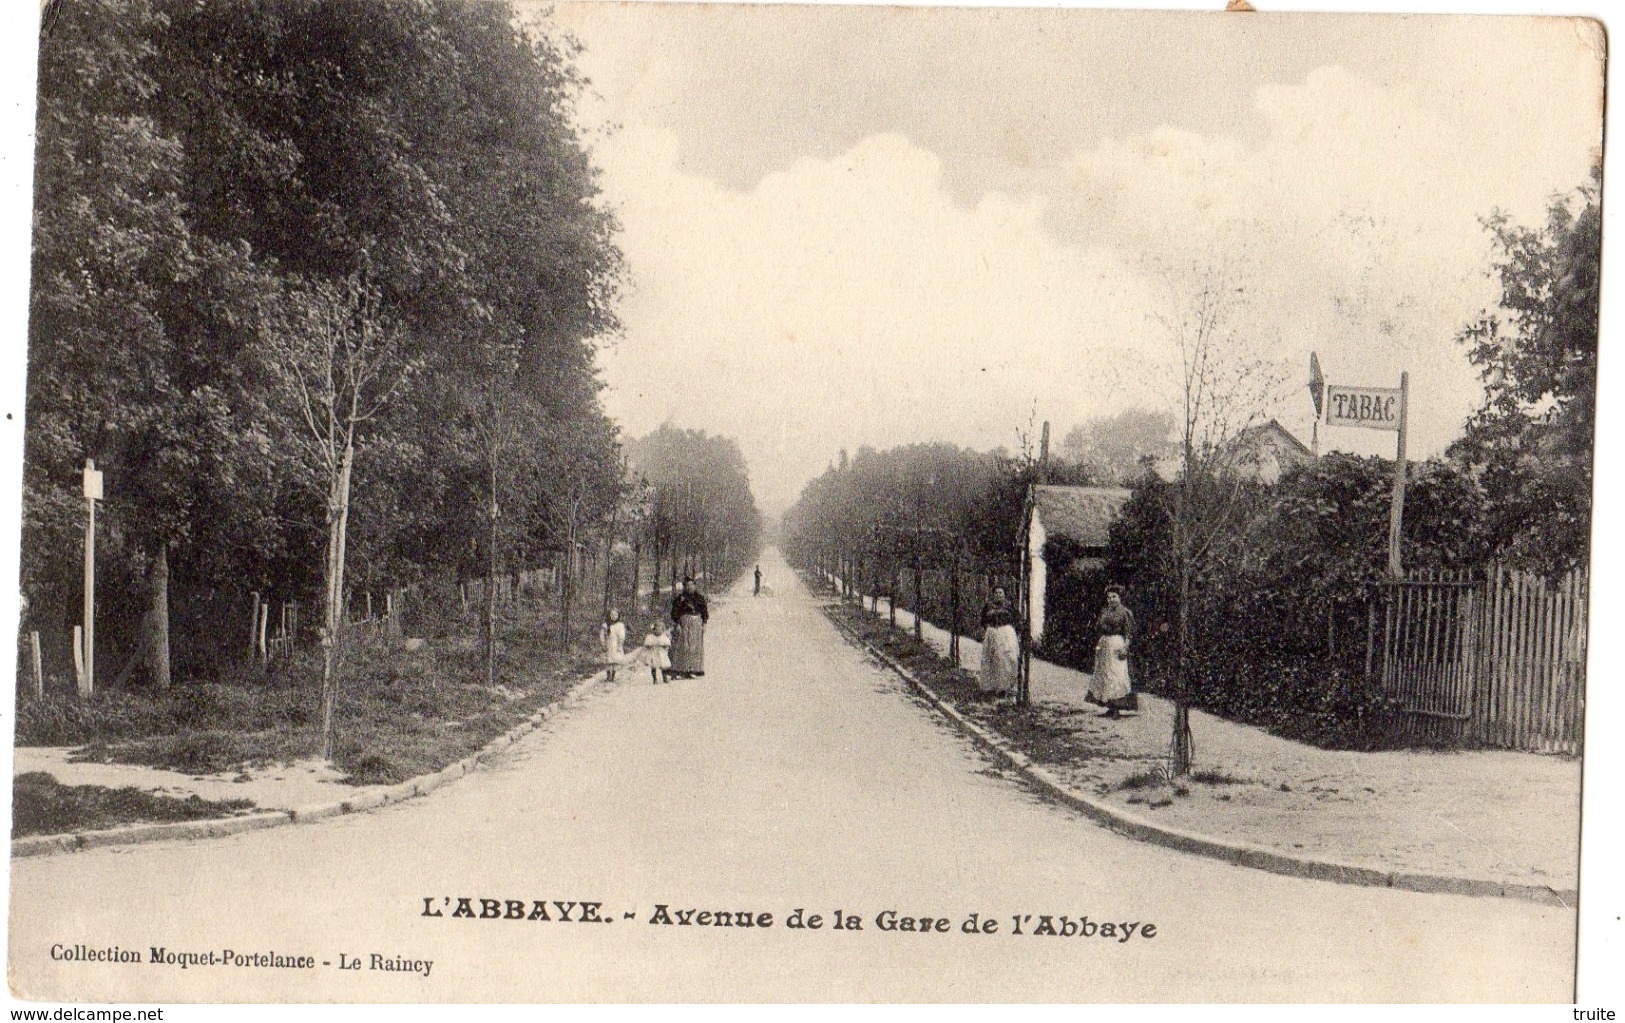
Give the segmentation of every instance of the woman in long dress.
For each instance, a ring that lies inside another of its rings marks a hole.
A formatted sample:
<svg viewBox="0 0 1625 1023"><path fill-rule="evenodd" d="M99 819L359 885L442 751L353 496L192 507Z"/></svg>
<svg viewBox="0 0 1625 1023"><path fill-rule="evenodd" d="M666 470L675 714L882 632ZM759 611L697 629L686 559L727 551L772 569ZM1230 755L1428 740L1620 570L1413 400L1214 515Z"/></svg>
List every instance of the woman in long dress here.
<svg viewBox="0 0 1625 1023"><path fill-rule="evenodd" d="M1085 695L1087 701L1106 708L1101 717L1115 718L1124 710L1137 710L1137 699L1133 693L1127 661L1130 640L1134 627L1134 616L1122 603L1120 587L1112 586L1107 589L1107 605L1097 622L1101 635L1097 645L1094 668Z"/></svg>
<svg viewBox="0 0 1625 1023"><path fill-rule="evenodd" d="M1007 599L1003 588L995 588L988 602L982 609L981 623L983 627L979 688L985 694L1009 695L1014 690L1017 674L1019 647L1015 625L1017 620L1015 610Z"/></svg>
<svg viewBox="0 0 1625 1023"><path fill-rule="evenodd" d="M704 632L708 619L708 604L704 595L699 592L692 577L685 577L682 590L672 601L671 618L675 627L671 652L671 674L684 677L701 677L705 674L704 663Z"/></svg>

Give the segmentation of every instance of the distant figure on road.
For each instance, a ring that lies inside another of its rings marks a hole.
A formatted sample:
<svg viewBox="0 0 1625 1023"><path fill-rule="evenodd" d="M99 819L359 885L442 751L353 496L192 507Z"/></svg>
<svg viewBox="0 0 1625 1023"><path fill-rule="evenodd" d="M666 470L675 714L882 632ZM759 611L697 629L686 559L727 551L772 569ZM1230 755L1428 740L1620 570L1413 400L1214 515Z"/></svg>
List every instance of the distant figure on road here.
<svg viewBox="0 0 1625 1023"><path fill-rule="evenodd" d="M1086 700L1106 708L1101 717L1116 718L1124 710L1137 710L1137 697L1133 694L1127 663L1129 642L1134 629L1134 617L1122 601L1122 587L1110 586L1107 590L1107 605L1097 622L1101 636L1097 644L1095 663L1085 696Z"/></svg>
<svg viewBox="0 0 1625 1023"><path fill-rule="evenodd" d="M657 617L650 627L650 631L643 641L641 655L649 665L653 684L660 684L668 681L665 670L672 665L667 652L672 642L665 622Z"/></svg>
<svg viewBox="0 0 1625 1023"><path fill-rule="evenodd" d="M753 596L760 596L762 585L762 573L759 564L755 566L754 575L754 583Z"/></svg>
<svg viewBox="0 0 1625 1023"><path fill-rule="evenodd" d="M1015 630L1016 614L1002 587L996 587L982 610L981 621L983 630L979 687L984 694L1008 695L1013 692L1016 680L1019 650L1018 638Z"/></svg>
<svg viewBox="0 0 1625 1023"><path fill-rule="evenodd" d="M683 582L683 590L674 597L671 607L671 618L675 626L672 650L671 674L689 677L700 677L704 675L704 631L709 617L707 599L699 592L692 576L686 576Z"/></svg>
<svg viewBox="0 0 1625 1023"><path fill-rule="evenodd" d="M618 610L611 607L600 630L600 639L606 666L606 679L611 682L615 681L617 669L625 660L626 625L621 619Z"/></svg>

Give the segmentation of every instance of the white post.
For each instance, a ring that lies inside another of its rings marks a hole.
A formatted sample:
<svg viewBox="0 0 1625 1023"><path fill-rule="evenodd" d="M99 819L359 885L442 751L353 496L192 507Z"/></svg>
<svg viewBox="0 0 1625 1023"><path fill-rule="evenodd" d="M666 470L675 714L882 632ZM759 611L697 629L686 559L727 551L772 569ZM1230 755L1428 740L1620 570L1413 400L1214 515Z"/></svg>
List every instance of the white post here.
<svg viewBox="0 0 1625 1023"><path fill-rule="evenodd" d="M94 460L87 457L84 472L84 491L87 507L87 520L85 537L83 626L82 649L83 670L79 678L79 692L82 697L89 697L94 691L94 616L95 606L94 589L95 577L94 566L96 501L101 495L101 475L95 468Z"/></svg>
<svg viewBox="0 0 1625 1023"><path fill-rule="evenodd" d="M1393 498L1391 508L1389 546L1389 574L1396 580L1402 578L1401 538L1407 467L1408 386L1408 372L1402 372L1400 380L1400 399L1399 422Z"/></svg>

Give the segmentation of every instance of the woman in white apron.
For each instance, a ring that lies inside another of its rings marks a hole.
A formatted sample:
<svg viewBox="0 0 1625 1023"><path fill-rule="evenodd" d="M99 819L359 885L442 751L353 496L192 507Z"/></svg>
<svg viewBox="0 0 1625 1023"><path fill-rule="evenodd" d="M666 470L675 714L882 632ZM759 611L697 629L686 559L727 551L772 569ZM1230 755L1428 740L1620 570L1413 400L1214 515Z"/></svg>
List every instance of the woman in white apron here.
<svg viewBox="0 0 1625 1023"><path fill-rule="evenodd" d="M1137 710L1137 699L1133 693L1127 662L1129 644L1134 628L1133 614L1121 603L1122 587L1112 586L1107 589L1107 606L1099 618L1098 625L1101 634L1097 645L1094 668L1085 695L1087 701L1106 708L1101 717L1116 718L1124 710Z"/></svg>
<svg viewBox="0 0 1625 1023"><path fill-rule="evenodd" d="M981 620L984 630L982 639L979 687L982 693L990 696L1011 695L1015 686L1019 654L1019 643L1015 627L1016 615L1002 588L995 588L987 604L983 607Z"/></svg>

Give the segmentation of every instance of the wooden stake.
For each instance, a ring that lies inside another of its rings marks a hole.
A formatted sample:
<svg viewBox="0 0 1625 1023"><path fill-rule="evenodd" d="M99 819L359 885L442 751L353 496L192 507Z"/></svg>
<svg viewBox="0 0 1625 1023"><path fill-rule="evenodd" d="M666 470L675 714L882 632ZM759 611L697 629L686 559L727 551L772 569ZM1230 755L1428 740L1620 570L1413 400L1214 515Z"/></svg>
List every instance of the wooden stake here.
<svg viewBox="0 0 1625 1023"><path fill-rule="evenodd" d="M82 697L88 695L85 684L84 673L85 668L83 656L84 650L82 625L74 625L73 630L73 655L78 694Z"/></svg>
<svg viewBox="0 0 1625 1023"><path fill-rule="evenodd" d="M253 591L252 595L253 599L251 615L248 652L251 660L255 659L259 652L260 645L258 638L260 632L261 612L261 603L259 591Z"/></svg>
<svg viewBox="0 0 1625 1023"><path fill-rule="evenodd" d="M35 694L36 698L43 698L43 673L40 643L38 631L30 631L30 647Z"/></svg>

